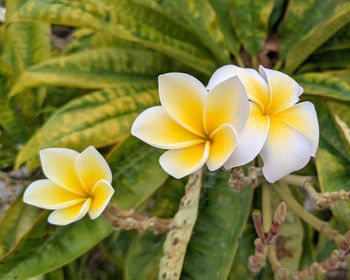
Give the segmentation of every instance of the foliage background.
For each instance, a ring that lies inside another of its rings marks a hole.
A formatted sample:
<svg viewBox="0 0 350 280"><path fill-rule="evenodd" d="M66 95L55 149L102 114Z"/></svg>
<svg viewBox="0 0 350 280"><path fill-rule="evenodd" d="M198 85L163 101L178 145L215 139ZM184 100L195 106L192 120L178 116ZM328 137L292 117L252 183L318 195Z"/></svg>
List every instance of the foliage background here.
<svg viewBox="0 0 350 280"><path fill-rule="evenodd" d="M129 137L130 126L139 112L158 103L157 76L164 72L180 71L190 73L206 83L214 70L223 65L232 63L255 68L260 64L278 69L294 77L305 90L304 98L316 104L321 130L321 141L317 156L300 174L314 175L318 180L320 191L350 190L350 2L346 0L158 0L44 0L6 0L6 21L0 29L0 133L1 201L0 250L0 279L26 279L34 276L45 279L156 279L164 236L130 231L115 232L103 218L93 221L86 219L67 227L53 227L46 223L47 213L23 204L19 196L30 180L40 177L38 151L46 147L67 147L80 150L91 144L97 147L106 155L112 168L116 193L113 203L124 209L138 208L142 212L161 217L171 217L175 214L184 191L184 181L176 181L163 172L158 163L159 151ZM254 191L249 187L240 195L227 187L227 175L222 172L214 174L205 172L199 212L193 235L188 246L182 272L183 279L253 279L246 268L246 260L253 250L254 231L248 218L251 208L261 206L261 189ZM290 269L299 269L325 258L334 246L321 235L317 234L297 216L290 212L282 236L283 262ZM350 227L350 205L339 201L331 211L314 212L320 217L331 221L341 232ZM302 204L305 200L305 194L293 188L294 195ZM268 266L258 279L271 279L271 272ZM62 32L62 26L72 27Z"/></svg>

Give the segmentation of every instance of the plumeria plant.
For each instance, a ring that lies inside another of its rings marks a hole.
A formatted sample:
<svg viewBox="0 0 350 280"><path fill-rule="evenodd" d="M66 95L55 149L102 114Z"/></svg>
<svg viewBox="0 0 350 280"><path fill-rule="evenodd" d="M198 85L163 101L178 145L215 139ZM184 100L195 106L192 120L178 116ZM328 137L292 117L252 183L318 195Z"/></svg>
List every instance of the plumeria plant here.
<svg viewBox="0 0 350 280"><path fill-rule="evenodd" d="M12 0L0 2L6 12L0 24L0 279L36 279L209 280L332 279L348 279L350 254L350 75L349 69L350 33L350 1L338 0L327 1L267 0L256 1L230 0L165 0L161 1L143 0Z"/></svg>

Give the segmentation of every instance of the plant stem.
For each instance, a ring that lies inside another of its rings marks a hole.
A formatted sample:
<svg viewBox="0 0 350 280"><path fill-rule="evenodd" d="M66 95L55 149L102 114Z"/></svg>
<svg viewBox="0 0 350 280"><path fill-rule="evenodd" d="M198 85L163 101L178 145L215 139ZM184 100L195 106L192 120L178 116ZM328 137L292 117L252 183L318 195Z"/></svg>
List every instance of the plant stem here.
<svg viewBox="0 0 350 280"><path fill-rule="evenodd" d="M263 224L264 230L266 233L269 229L271 225L272 221L272 214L271 195L271 186L268 184L263 184L262 189L262 204Z"/></svg>
<svg viewBox="0 0 350 280"><path fill-rule="evenodd" d="M278 193L278 194L287 204L292 210L296 214L307 223L311 225L313 228L327 236L329 239L334 241L338 246L342 242L344 238L339 232L335 230L326 222L319 219L304 209L294 198L288 186L282 182L280 182L279 185L272 185L274 191Z"/></svg>
<svg viewBox="0 0 350 280"><path fill-rule="evenodd" d="M280 180L286 184L296 186L305 187L306 184L310 182L310 183L315 179L311 176L305 176L293 175L289 175Z"/></svg>
<svg viewBox="0 0 350 280"><path fill-rule="evenodd" d="M173 225L172 222L174 221L171 219L163 219L156 217L151 217L140 215L135 213L131 210L126 211L113 206L109 205L103 213L103 215L107 220L111 222L116 229L124 229L128 230L135 229L141 231L150 230L154 232L155 234L166 233L170 231Z"/></svg>

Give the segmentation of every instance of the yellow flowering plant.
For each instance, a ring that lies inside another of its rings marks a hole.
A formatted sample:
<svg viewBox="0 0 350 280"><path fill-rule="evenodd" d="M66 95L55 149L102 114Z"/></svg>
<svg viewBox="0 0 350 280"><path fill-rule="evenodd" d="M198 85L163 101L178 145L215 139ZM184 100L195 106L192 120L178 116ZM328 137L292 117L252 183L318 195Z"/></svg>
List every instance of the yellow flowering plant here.
<svg viewBox="0 0 350 280"><path fill-rule="evenodd" d="M346 268L350 253L350 232L346 232L350 221L350 156L349 1L340 0L328 1L265 0L255 1L233 0L164 0L160 1L140 0L6 0L0 2L0 279L84 279L159 280L285 279L313 279L331 271L340 279L340 273L349 273Z"/></svg>

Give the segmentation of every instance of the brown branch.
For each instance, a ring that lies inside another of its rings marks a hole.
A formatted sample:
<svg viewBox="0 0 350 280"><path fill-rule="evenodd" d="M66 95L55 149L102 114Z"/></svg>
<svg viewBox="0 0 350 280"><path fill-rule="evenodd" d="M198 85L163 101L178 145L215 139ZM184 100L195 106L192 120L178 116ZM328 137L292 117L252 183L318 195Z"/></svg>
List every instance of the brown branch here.
<svg viewBox="0 0 350 280"><path fill-rule="evenodd" d="M259 182L259 178L262 174L262 173L261 169L254 167L250 167L248 170L248 176L245 176L243 169L240 167L235 167L230 170L229 186L234 190L238 192L241 192L246 186L251 185L254 187L258 186Z"/></svg>
<svg viewBox="0 0 350 280"><path fill-rule="evenodd" d="M338 268L343 261L349 261L350 235L350 231L348 231L340 245L339 249L333 251L330 257L324 261L319 263L315 262L305 269L300 271L291 271L283 266L278 260L276 254L276 249L274 246L270 248L269 255L269 259L271 263L273 272L274 271L276 280L281 280L298 279L302 280L307 279L312 279L317 276L317 274L321 273L325 274L329 270Z"/></svg>
<svg viewBox="0 0 350 280"><path fill-rule="evenodd" d="M281 224L284 222L287 213L286 204L283 202L278 205L275 211L274 217L268 232L264 232L263 226L261 220L261 212L258 210L254 210L252 214L253 219L256 232L259 237L254 241L255 249L254 255L250 256L248 260L248 266L250 271L255 275L257 275L265 265L268 249L274 242L279 232Z"/></svg>
<svg viewBox="0 0 350 280"><path fill-rule="evenodd" d="M306 190L309 195L311 199L319 209L331 208L335 206L336 202L340 200L343 201L350 201L350 192L343 190L331 192L322 192L320 193L315 190L314 185L314 181L313 177L305 176L292 175L287 176L281 180L290 185L295 185L301 187Z"/></svg>
<svg viewBox="0 0 350 280"><path fill-rule="evenodd" d="M122 210L113 206L109 205L103 213L103 215L106 219L112 223L116 230L122 229L129 230L134 229L140 231L150 230L157 234L165 233L169 231L172 227L172 219L163 219L156 217L151 217L140 215L136 213L132 210Z"/></svg>

